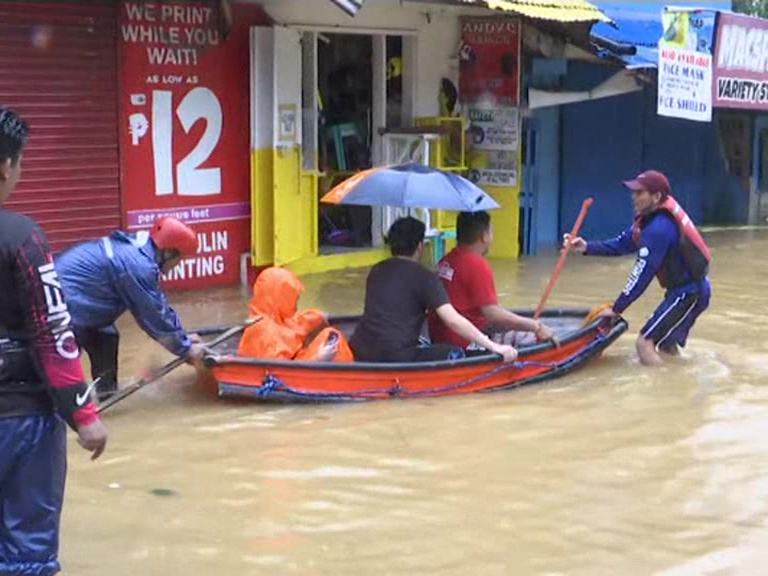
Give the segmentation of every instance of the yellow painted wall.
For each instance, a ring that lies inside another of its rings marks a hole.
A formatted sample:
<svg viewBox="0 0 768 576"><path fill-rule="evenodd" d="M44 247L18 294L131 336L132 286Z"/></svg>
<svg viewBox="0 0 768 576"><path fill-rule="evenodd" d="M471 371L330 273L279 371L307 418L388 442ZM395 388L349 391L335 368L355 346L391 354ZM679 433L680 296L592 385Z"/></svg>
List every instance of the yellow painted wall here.
<svg viewBox="0 0 768 576"><path fill-rule="evenodd" d="M454 211L436 210L432 210L431 215L432 223L433 227L443 230L453 230L455 229L458 212Z"/></svg>
<svg viewBox="0 0 768 576"><path fill-rule="evenodd" d="M520 253L519 236L519 187L507 188L487 187L486 191L500 204L502 208L490 211L494 238L489 255L493 258L518 258Z"/></svg>
<svg viewBox="0 0 768 576"><path fill-rule="evenodd" d="M312 257L299 260L290 263L285 267L300 276L302 275L319 273L350 268L370 267L390 256L390 251L386 248L373 248L369 250L357 251Z"/></svg>
<svg viewBox="0 0 768 576"><path fill-rule="evenodd" d="M274 265L283 265L304 258L317 255L317 217L318 205L316 175L302 172L302 156L300 147L295 145L290 147L275 150L273 157L274 179Z"/></svg>
<svg viewBox="0 0 768 576"><path fill-rule="evenodd" d="M309 256L317 256L319 252L319 180L320 174L315 171L305 171L301 173L301 192L302 212L304 217L302 220L302 226L307 226L302 229L308 231L309 235L302 240L309 252ZM309 222L305 222L308 216Z"/></svg>
<svg viewBox="0 0 768 576"><path fill-rule="evenodd" d="M269 265L273 262L274 254L274 213L273 156L274 152L272 148L259 149L251 152L251 166L252 222L252 246L253 264L257 266Z"/></svg>
<svg viewBox="0 0 768 576"><path fill-rule="evenodd" d="M294 151L284 158L271 148L252 152L252 198L254 210L252 230L254 265L286 264L297 273L311 273L346 268L372 265L389 255L386 250L357 251L327 256L318 256L318 219L317 174L310 172L300 172L301 156L299 151ZM497 258L519 258L519 188L489 188L485 190L501 204L501 208L490 212L494 226L494 242L489 256ZM456 211L432 211L432 226L445 230L455 228ZM446 253L456 245L454 240L446 240Z"/></svg>
<svg viewBox="0 0 768 576"><path fill-rule="evenodd" d="M375 249L323 256L318 256L319 243L318 198L318 174L313 172L298 172L302 161L298 150L284 157L272 148L252 151L252 197L253 209L252 234L253 264L257 266L282 265L300 275L349 268L370 266L390 255L386 249ZM286 242L276 245L278 237Z"/></svg>
<svg viewBox="0 0 768 576"><path fill-rule="evenodd" d="M523 177L522 154L521 146L519 147L517 157L517 185L513 187L494 187L486 186L482 188L502 206L498 209L490 211L494 237L489 256L493 258L519 258L520 252L519 232L520 226L520 191ZM482 166L484 161L482 152L477 154L470 153L470 165Z"/></svg>
<svg viewBox="0 0 768 576"><path fill-rule="evenodd" d="M252 204L253 208L252 237L253 264L257 266L281 265L318 255L318 220L317 173L301 171L302 156L298 145L289 148L252 151Z"/></svg>

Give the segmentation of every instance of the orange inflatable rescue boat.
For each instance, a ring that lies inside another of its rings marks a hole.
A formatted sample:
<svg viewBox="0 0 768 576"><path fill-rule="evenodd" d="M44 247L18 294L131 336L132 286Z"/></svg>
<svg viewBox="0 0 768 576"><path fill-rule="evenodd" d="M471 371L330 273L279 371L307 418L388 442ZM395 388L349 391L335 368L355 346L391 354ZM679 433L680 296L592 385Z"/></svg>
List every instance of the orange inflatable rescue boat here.
<svg viewBox="0 0 768 576"><path fill-rule="evenodd" d="M422 363L320 362L300 360L255 359L238 355L239 335L222 344L222 348L206 356L205 363L216 379L220 397L244 397L259 401L306 402L331 402L364 400L420 398L506 390L563 376L583 367L601 354L628 329L626 320L596 317L587 310L556 309L545 312L540 318L557 334L559 346L547 342L520 348L518 360L511 364L504 364L497 354L485 354L456 360ZM330 318L330 325L349 337L359 320L359 316ZM534 311L516 311L522 315L532 316ZM207 334L214 335L216 330L206 330Z"/></svg>

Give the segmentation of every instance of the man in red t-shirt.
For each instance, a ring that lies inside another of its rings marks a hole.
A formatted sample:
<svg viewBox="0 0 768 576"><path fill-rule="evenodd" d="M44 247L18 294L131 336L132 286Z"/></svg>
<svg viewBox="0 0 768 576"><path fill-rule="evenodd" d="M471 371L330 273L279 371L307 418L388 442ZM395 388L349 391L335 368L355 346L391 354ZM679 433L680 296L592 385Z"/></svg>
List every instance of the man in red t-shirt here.
<svg viewBox="0 0 768 576"><path fill-rule="evenodd" d="M457 246L439 262L437 272L455 309L482 331L492 335L497 341L516 346L553 338L553 332L541 322L515 314L499 305L492 269L484 256L488 253L493 238L490 217L487 212L461 212L457 219ZM470 344L448 328L434 315L430 315L429 328L432 341L468 348Z"/></svg>

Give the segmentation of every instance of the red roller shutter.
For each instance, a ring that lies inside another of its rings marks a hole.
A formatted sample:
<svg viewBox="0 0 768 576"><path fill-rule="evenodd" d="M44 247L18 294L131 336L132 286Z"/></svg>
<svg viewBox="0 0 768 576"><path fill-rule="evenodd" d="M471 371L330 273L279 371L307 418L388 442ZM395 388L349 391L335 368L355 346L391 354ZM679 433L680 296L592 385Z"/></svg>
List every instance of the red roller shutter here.
<svg viewBox="0 0 768 576"><path fill-rule="evenodd" d="M97 237L120 226L117 91L116 3L108 1L82 2L63 0L44 2L32 1L0 2L0 104L16 109L31 125L30 139L23 158L21 182L4 207L32 216L45 229L54 250L59 250L77 241Z"/></svg>

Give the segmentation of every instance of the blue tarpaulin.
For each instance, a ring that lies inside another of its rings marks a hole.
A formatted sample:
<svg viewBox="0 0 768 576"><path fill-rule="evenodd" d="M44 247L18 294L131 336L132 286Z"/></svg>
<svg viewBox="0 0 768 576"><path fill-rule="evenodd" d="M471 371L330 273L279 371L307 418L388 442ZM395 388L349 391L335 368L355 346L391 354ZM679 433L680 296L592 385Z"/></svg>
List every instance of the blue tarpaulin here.
<svg viewBox="0 0 768 576"><path fill-rule="evenodd" d="M628 68L638 68L657 67L658 57L657 44L663 33L661 15L664 6L681 5L683 3L665 2L640 2L598 1L594 2L616 25L600 22L594 25L591 30L592 37L602 49L603 54L620 58ZM731 2L717 1L702 1L699 7L709 10L731 10ZM600 42L605 39L609 42Z"/></svg>

